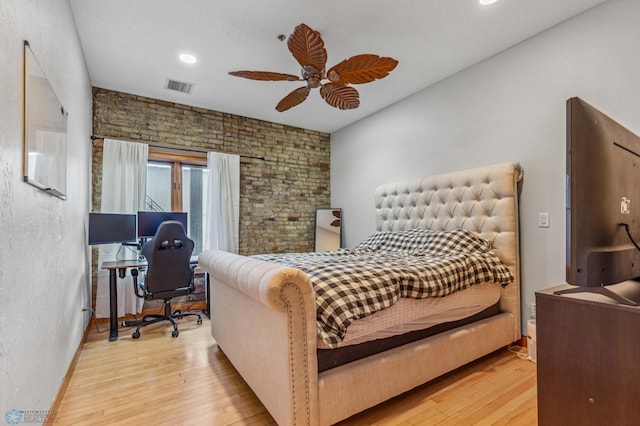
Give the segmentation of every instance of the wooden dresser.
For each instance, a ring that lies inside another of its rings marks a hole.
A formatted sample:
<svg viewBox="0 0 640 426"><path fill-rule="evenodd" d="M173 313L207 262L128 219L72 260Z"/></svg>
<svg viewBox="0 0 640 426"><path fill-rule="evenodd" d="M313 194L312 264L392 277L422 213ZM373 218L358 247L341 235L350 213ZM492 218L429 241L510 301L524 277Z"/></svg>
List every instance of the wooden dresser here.
<svg viewBox="0 0 640 426"><path fill-rule="evenodd" d="M600 294L588 293L577 293L569 295L555 295L554 291L571 287L565 285L536 292L538 413L539 426L556 425L640 425L640 306L626 306ZM640 284L634 280L608 287L640 304Z"/></svg>

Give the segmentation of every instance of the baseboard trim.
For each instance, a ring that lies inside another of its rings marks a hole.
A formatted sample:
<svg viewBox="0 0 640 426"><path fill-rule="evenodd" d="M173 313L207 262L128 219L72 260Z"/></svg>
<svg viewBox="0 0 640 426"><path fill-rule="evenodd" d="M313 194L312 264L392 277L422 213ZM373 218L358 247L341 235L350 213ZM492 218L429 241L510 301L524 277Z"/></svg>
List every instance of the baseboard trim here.
<svg viewBox="0 0 640 426"><path fill-rule="evenodd" d="M119 323L125 320L131 320L140 319L146 315L151 314L164 314L164 307L162 301L159 301L160 303L154 306L149 306L146 302L141 313L136 315L128 314L118 318ZM176 310L178 309L184 311L190 310L191 311L203 311L206 307L206 300L197 300L199 301L172 302L172 310ZM109 318L101 318L96 321L101 325L106 324L108 325L110 320Z"/></svg>
<svg viewBox="0 0 640 426"><path fill-rule="evenodd" d="M164 306L161 300L159 305L149 307L146 301L141 313L135 315L131 314L127 314L122 317L118 317L118 325L122 324L122 321L128 321L140 319L146 315L153 314L160 314L164 313ZM204 300L197 300L195 301L191 301L171 303L171 307L174 311L179 308L182 311L204 311L207 307L207 302ZM99 325L101 327L109 327L109 318L98 318L97 320L93 318Z"/></svg>

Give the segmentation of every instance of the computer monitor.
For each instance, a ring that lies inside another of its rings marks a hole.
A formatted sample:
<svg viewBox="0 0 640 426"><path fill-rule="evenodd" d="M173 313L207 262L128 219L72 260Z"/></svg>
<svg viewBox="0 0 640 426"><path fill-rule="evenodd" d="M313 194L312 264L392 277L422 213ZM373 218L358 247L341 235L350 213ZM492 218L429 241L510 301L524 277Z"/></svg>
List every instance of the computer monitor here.
<svg viewBox="0 0 640 426"><path fill-rule="evenodd" d="M136 214L130 214L96 213L89 213L89 223L88 244L92 245L118 243L132 242L136 242Z"/></svg>
<svg viewBox="0 0 640 426"><path fill-rule="evenodd" d="M137 215L138 225L137 234L139 238L149 238L154 236L160 224L165 221L172 220L181 222L186 234L188 230L187 220L188 220L187 212L167 212L145 211L138 211Z"/></svg>

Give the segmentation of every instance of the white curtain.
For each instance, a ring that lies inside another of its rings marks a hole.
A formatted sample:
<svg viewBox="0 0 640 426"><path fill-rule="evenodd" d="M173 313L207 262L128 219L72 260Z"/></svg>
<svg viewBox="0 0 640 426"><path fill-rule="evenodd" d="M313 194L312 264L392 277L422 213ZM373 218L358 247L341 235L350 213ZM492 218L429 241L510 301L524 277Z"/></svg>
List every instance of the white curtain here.
<svg viewBox="0 0 640 426"><path fill-rule="evenodd" d="M237 155L209 152L207 156L207 167L209 171L209 189L204 244L204 248L217 249L235 253L239 252L239 205L240 157Z"/></svg>
<svg viewBox="0 0 640 426"><path fill-rule="evenodd" d="M102 188L100 212L105 213L122 213L135 214L139 210L144 210L146 191L146 179L148 155L148 144L104 139L103 153ZM103 262L124 259L134 259L137 254L134 247L122 247L118 244L100 245L98 264L98 281L96 295L96 318L102 318L109 317L109 272L100 268ZM117 279L118 313L119 317L129 313L135 314L141 312L144 300L135 296L133 289L132 277L127 273L126 279Z"/></svg>

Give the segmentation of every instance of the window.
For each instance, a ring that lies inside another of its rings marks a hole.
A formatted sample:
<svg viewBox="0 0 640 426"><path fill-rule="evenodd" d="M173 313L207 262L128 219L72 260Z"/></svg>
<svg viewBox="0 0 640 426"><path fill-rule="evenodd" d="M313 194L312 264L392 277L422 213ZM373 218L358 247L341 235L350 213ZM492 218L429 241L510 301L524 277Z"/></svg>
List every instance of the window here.
<svg viewBox="0 0 640 426"><path fill-rule="evenodd" d="M200 254L203 249L203 240L205 225L207 222L207 201L209 177L209 172L206 168L202 167L189 166L183 165L181 169L182 173L182 211L188 212L189 224L189 235L195 242L194 255Z"/></svg>
<svg viewBox="0 0 640 426"><path fill-rule="evenodd" d="M194 156L157 151L150 149L147 167L147 188L145 210L154 211L184 211L188 213L188 225L187 234L195 243L193 255L199 255L203 248L204 227L206 223L207 198L209 177L206 167L206 157Z"/></svg>

